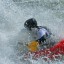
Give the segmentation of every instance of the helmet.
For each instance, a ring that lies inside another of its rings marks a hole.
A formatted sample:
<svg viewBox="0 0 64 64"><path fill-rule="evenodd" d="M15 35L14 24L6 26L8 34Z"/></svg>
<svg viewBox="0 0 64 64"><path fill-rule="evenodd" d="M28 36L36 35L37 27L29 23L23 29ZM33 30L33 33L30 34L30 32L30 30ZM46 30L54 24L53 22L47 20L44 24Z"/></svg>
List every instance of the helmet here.
<svg viewBox="0 0 64 64"><path fill-rule="evenodd" d="M37 21L33 18L26 20L24 24L24 27L30 30L31 30L31 28L37 27Z"/></svg>

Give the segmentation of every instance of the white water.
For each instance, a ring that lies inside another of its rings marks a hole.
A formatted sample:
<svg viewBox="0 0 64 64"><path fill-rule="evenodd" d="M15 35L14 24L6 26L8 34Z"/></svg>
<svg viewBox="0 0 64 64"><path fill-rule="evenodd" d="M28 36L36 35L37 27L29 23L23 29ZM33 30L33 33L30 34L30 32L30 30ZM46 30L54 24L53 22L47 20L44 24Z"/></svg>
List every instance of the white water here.
<svg viewBox="0 0 64 64"><path fill-rule="evenodd" d="M28 36L30 34L25 29L23 25L25 21L26 20L32 17L33 17L38 21L38 25L42 25L46 26L51 29L52 33L55 35L54 38L55 39L57 40L60 39L64 38L64 23L63 25L64 21L64 1L62 0L61 1L59 0L36 0L37 1L31 0L20 0L22 1L18 0L20 1L16 0L12 1L13 0L0 0L0 64L31 64L32 61L32 64L45 64L43 63L48 64L63 64L63 61L58 61L60 60L53 62L49 61L49 63L44 61L41 60L43 59L39 59L38 61L31 59L25 60L25 61L20 58L22 58L22 54L19 52L17 48L18 42L28 42L33 39L32 38L31 36L30 40ZM24 46L23 47L24 49Z"/></svg>

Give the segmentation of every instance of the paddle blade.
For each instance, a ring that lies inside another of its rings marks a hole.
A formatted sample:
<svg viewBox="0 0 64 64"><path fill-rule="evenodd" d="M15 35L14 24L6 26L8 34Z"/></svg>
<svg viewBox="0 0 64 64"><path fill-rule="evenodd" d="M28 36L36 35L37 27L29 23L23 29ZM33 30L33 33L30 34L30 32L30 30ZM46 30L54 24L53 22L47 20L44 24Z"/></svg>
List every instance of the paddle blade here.
<svg viewBox="0 0 64 64"><path fill-rule="evenodd" d="M27 45L28 49L30 52L34 52L38 50L39 43L37 41L33 41Z"/></svg>

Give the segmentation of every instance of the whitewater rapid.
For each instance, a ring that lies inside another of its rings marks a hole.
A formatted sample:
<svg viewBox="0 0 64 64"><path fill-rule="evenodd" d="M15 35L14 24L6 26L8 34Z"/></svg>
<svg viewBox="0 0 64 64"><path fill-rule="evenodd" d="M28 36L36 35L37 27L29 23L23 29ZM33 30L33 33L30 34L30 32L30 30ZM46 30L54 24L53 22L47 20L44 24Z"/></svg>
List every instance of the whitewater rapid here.
<svg viewBox="0 0 64 64"><path fill-rule="evenodd" d="M24 27L24 25L23 25L26 20L33 17L37 20L38 24L38 25L47 26L52 32L54 36L52 37L56 40L59 41L59 40L64 38L64 2L63 0L59 1L61 0L44 0L46 1L42 0L35 0L37 1L31 0L20 0L22 1L18 0L20 1L16 0L0 0L0 64L45 64L43 63L48 64L63 64L63 61L60 61L60 60L52 62L49 59L49 62L45 62L44 59L42 62L42 59L38 59L38 61L31 59L23 60L22 58L24 51L22 54L21 52L25 47L26 46L18 45L18 42L20 42L24 44L26 42L28 42L34 39L32 37L31 34L29 37L29 33ZM26 50L27 49L23 50L26 51ZM18 50L20 49L21 51Z"/></svg>

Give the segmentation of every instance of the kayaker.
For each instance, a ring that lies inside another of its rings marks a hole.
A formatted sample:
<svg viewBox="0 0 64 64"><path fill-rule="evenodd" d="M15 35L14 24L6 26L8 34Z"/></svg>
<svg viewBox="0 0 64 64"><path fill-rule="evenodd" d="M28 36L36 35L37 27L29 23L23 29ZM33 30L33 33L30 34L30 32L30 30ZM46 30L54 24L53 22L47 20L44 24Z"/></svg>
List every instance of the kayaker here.
<svg viewBox="0 0 64 64"><path fill-rule="evenodd" d="M43 49L46 44L46 46L50 43L46 42L47 39L51 37L51 32L47 27L43 26L39 26L38 27L37 22L35 18L31 18L27 20L26 20L24 24L24 27L28 29L27 30L31 31L32 33L32 31L35 32L36 32L37 39L34 40L36 41L32 41L32 42L28 44L29 49L32 51L36 51L39 45L40 48L40 45ZM39 44L34 44L37 43ZM34 46L33 47L33 45L34 45Z"/></svg>

